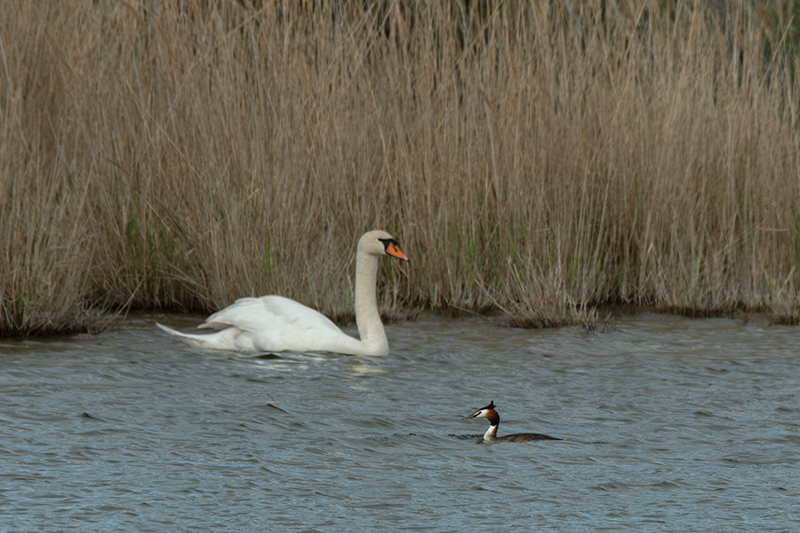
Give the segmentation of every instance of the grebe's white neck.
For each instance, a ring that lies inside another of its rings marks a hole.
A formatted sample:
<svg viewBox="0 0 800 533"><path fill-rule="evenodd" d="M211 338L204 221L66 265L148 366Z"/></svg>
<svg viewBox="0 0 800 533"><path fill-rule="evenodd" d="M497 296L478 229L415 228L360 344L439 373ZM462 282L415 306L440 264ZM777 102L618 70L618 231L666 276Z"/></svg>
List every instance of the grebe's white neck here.
<svg viewBox="0 0 800 533"><path fill-rule="evenodd" d="M483 437L484 440L491 443L497 441L497 433L499 425L499 421L497 424L492 424L486 432Z"/></svg>

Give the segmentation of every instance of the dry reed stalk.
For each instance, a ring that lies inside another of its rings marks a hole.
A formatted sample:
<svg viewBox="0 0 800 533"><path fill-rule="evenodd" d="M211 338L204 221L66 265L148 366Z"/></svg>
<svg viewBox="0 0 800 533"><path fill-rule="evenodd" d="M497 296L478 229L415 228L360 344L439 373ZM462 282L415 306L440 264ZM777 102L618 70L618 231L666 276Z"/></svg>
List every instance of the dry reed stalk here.
<svg viewBox="0 0 800 533"><path fill-rule="evenodd" d="M396 235L413 260L408 270L387 264L379 289L387 316L418 308L501 309L514 325L543 326L597 321L596 307L620 302L693 315L762 310L782 321L796 321L799 299L800 205L796 84L790 61L776 52L765 62L765 42L777 51L785 13L768 24L743 8L724 17L681 1L662 11L651 2L608 2L597 6L538 2L405 3L394 0L376 5L258 2L159 3L142 0L125 3L0 3L0 91L1 223L0 335L85 328L89 310L123 308L213 310L243 295L283 293L344 321L352 316L352 260L356 238L365 230L381 226Z"/></svg>

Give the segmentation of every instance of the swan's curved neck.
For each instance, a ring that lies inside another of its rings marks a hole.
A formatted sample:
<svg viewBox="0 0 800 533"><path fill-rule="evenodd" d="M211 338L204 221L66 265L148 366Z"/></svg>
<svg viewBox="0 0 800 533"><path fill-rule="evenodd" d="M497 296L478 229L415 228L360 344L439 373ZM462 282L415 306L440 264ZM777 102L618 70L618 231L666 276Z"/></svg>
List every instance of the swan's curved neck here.
<svg viewBox="0 0 800 533"><path fill-rule="evenodd" d="M388 354L388 344L378 310L376 294L376 288L378 265L378 257L359 251L357 255L355 298L355 312L357 325L361 341L364 345L369 347L371 352L375 354Z"/></svg>

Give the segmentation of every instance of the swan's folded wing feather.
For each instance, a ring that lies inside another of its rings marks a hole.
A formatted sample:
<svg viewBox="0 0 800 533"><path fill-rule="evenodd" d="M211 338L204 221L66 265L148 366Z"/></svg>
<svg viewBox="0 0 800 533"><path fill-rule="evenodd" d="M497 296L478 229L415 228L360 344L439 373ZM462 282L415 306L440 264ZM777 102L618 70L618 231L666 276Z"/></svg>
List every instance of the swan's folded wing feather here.
<svg viewBox="0 0 800 533"><path fill-rule="evenodd" d="M264 332L270 330L278 330L282 331L318 329L340 332L339 328L329 319L317 311L288 298L270 295L257 298L240 298L233 304L209 316L205 323L197 327L201 329L221 329L229 327L234 327L247 332Z"/></svg>

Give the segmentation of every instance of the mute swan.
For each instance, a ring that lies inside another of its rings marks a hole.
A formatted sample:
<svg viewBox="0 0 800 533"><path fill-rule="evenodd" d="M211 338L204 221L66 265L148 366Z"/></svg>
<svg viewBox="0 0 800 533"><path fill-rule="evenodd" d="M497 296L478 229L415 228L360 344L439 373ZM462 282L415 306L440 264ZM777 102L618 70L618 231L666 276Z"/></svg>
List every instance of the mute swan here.
<svg viewBox="0 0 800 533"><path fill-rule="evenodd" d="M288 298L273 295L256 298L242 298L226 308L211 315L197 328L220 330L210 334L185 334L159 324L158 327L189 345L201 349L234 351L244 353L269 352L330 352L351 355L388 355L388 344L378 310L376 296L376 285L379 256L389 255L408 262L408 257L402 252L393 237L384 231L374 230L364 234L358 242L356 266L355 311L360 340L343 333L332 321L317 311Z"/></svg>

